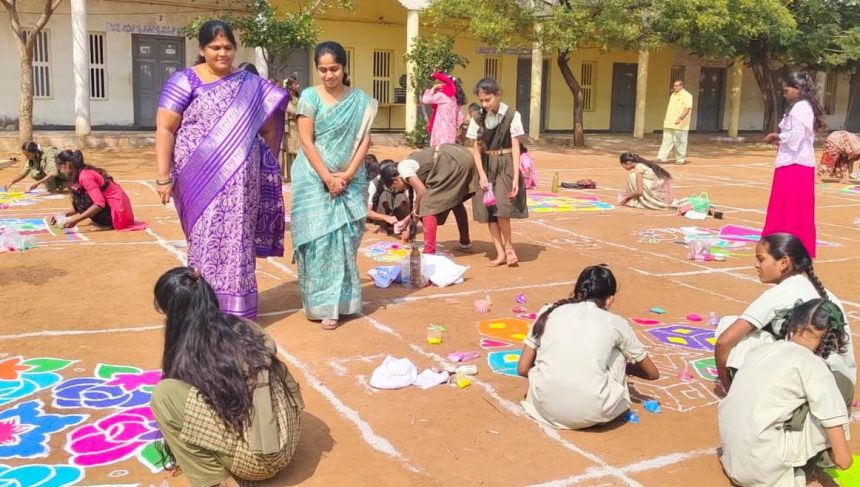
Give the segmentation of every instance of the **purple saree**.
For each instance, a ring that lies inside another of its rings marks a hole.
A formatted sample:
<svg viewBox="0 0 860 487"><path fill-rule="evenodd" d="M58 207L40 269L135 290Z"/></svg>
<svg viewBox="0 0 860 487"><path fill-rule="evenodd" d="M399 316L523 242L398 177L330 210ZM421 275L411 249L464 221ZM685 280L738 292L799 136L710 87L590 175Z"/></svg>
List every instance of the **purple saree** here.
<svg viewBox="0 0 860 487"><path fill-rule="evenodd" d="M217 81L204 85L190 67L173 74L164 87L158 107L182 114L182 122L175 136L172 172L174 180L173 197L188 244L188 265L199 271L216 291L222 311L251 319L257 315L257 286L255 274L255 258L284 255L284 204L278 160L279 140L270 148L257 133L271 116L282 125L288 94L259 77L243 71L238 71ZM283 126L275 133L283 135Z"/></svg>

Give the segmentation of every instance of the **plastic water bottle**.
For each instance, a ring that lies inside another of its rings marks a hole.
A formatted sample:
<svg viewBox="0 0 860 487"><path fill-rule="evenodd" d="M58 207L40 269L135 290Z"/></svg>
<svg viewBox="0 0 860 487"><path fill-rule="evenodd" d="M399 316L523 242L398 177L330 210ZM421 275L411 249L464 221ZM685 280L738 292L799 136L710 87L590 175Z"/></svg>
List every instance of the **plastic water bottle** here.
<svg viewBox="0 0 860 487"><path fill-rule="evenodd" d="M423 287L422 264L422 258L421 253L416 245L413 245L409 256L410 278L412 287L419 288Z"/></svg>
<svg viewBox="0 0 860 487"><path fill-rule="evenodd" d="M410 288L412 287L411 270L410 260L409 255L400 261L400 280L403 287Z"/></svg>
<svg viewBox="0 0 860 487"><path fill-rule="evenodd" d="M719 318L716 313L713 311L709 313L708 324L711 326L718 326L719 322Z"/></svg>

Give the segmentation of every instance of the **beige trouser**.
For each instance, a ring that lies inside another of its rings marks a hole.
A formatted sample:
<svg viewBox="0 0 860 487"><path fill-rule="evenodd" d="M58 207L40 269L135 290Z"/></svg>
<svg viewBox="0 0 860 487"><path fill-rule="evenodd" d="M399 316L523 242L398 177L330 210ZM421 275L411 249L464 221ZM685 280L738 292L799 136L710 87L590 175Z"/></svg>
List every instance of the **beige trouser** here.
<svg viewBox="0 0 860 487"><path fill-rule="evenodd" d="M664 128L662 142L658 153L657 160L663 162L667 161L670 152L674 146L676 154L675 159L676 163L683 163L686 157L687 147L688 130L678 130L670 128Z"/></svg>

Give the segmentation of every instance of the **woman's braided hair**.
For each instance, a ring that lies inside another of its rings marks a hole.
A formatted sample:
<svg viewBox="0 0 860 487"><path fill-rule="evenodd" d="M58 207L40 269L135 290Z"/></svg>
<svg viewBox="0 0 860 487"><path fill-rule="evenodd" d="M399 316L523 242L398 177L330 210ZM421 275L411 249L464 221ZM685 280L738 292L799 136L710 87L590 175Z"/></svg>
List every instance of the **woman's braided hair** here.
<svg viewBox="0 0 860 487"><path fill-rule="evenodd" d="M607 299L616 294L617 288L616 280L610 269L604 264L590 266L584 269L579 276L572 293L569 297L555 302L537 318L532 330L532 335L538 340L544 332L549 315L560 306L587 301L592 301L602 309L606 309Z"/></svg>
<svg viewBox="0 0 860 487"><path fill-rule="evenodd" d="M816 290L820 298L811 300L805 303L799 302L793 309L786 325L781 328L780 337L785 339L808 324L819 330L829 329L823 338L817 354L825 358L833 352L844 353L849 337L845 330L845 318L842 312L836 304L832 302L823 284L817 276L814 271L811 257L800 239L795 235L788 233L775 233L762 238L762 242L766 244L768 253L776 260L786 257L790 260L792 274L804 273Z"/></svg>

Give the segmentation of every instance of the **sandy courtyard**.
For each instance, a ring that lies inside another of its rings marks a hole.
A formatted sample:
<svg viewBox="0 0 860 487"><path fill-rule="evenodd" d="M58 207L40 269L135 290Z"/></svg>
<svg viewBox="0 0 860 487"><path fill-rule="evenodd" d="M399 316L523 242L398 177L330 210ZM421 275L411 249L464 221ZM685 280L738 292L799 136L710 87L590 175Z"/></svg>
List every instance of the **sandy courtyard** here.
<svg viewBox="0 0 860 487"><path fill-rule="evenodd" d="M532 148L540 176L529 220L514 221L514 240L521 262L519 268L486 268L487 252L493 253L486 225L472 224L474 253L453 253L457 240L453 221L440 228L440 242L458 263L470 266L464 283L446 288L376 288L365 272L391 256L377 250L389 238L367 232L359 258L363 276L364 315L329 333L303 318L292 257L258 260L261 323L280 345L282 357L301 384L306 404L301 442L292 465L268 485L528 485L649 486L728 485L717 459L716 391L710 375L713 327L706 324L709 314L738 314L765 289L753 271L752 244L732 244L726 262L687 261L685 235L740 231L737 227L761 229L773 171L774 150L758 145L726 146L690 141L690 166L669 166L677 197L705 191L726 218L691 221L672 213L614 207L616 195L626 176L616 156L634 142L627 139L579 151ZM0 219L28 219L39 245L30 251L0 254L0 294L4 308L0 320L0 480L17 479L20 485L156 485L187 486L185 478L158 471L151 438L157 437L147 404L160 364L163 326L152 304L152 288L159 274L184 262L184 239L174 207L161 205L154 191L153 150L88 151L87 160L108 170L130 195L138 219L150 223L148 231L112 232L48 233L38 221L69 206L67 199L40 195L0 210ZM500 367L516 359L518 330L529 321L509 321L504 329L488 324L514 317L515 296L525 294L529 311L567 295L582 267L606 262L619 280L620 291L612 311L629 319L664 376L657 382L630 381L640 423L617 422L597 430L575 432L546 429L525 416L519 404L528 387L524 379L494 372L487 361L490 354ZM830 184L817 186L818 276L843 300L856 336L860 311L860 281L856 280L857 245L860 240L860 188ZM409 358L420 370L439 365L449 352L480 350L479 371L471 386L381 391L369 387L369 376L387 354ZM560 190L561 201L545 194L556 170L563 180L596 179L597 190ZM447 328L442 345L427 345L424 329L433 322ZM472 302L487 295L493 300L490 315L478 316ZM380 159L405 155L408 148L373 147ZM663 404L661 414L647 413L638 402L653 398ZM495 350L481 349L482 337L515 344ZM645 156L656 154L656 138L639 145ZM853 422L851 447L860 452L860 431ZM0 170L0 181L9 180L16 168ZM648 312L651 307L665 308L664 316Z"/></svg>

